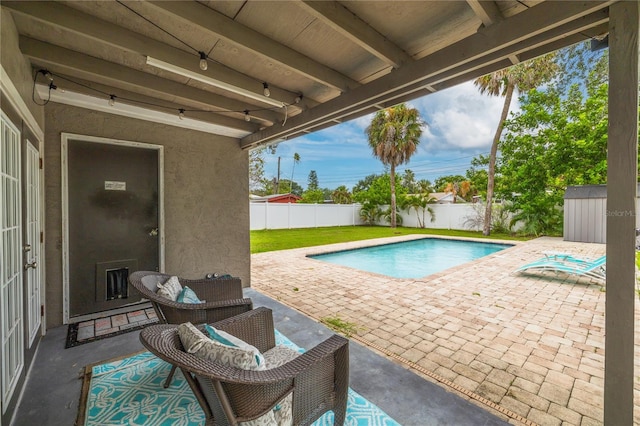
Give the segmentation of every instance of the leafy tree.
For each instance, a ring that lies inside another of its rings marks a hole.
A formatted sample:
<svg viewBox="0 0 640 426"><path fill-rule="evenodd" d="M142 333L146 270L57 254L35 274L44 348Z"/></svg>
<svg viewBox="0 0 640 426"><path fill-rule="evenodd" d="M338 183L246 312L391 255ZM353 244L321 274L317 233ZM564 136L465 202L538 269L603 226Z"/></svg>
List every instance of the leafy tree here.
<svg viewBox="0 0 640 426"><path fill-rule="evenodd" d="M318 188L319 186L317 174L315 170L311 170L308 176L308 183L307 188L311 190L319 189Z"/></svg>
<svg viewBox="0 0 640 426"><path fill-rule="evenodd" d="M360 192L366 191L370 188L374 181L382 175L372 174L365 177L366 178L360 180L352 189L352 194L356 194Z"/></svg>
<svg viewBox="0 0 640 426"><path fill-rule="evenodd" d="M411 169L406 169L404 173L401 177L401 183L406 189L409 194L419 193L419 188L417 183L415 179L415 174Z"/></svg>
<svg viewBox="0 0 640 426"><path fill-rule="evenodd" d="M265 148L264 146L249 151L249 188L250 192L260 195L264 195L265 187L264 166L265 162L264 158Z"/></svg>
<svg viewBox="0 0 640 426"><path fill-rule="evenodd" d="M352 195L346 187L345 185L341 185L332 192L331 197L332 201L336 204L352 204Z"/></svg>
<svg viewBox="0 0 640 426"><path fill-rule="evenodd" d="M445 192L446 188L451 184L457 182L465 181L465 177L461 175L448 175L446 176L440 176L435 180L434 185L435 189L440 192Z"/></svg>
<svg viewBox="0 0 640 426"><path fill-rule="evenodd" d="M472 196L474 195L472 192L472 185L470 181L466 180L459 181L449 182L444 189L444 192L453 194L453 202L456 202L457 198L461 198L466 201L470 201Z"/></svg>
<svg viewBox="0 0 640 426"><path fill-rule="evenodd" d="M303 192L303 188L296 182L289 181L288 179L281 179L280 182L280 186L286 188L291 188L291 192L290 193L300 196ZM271 190L270 194L276 194L273 191L275 188L274 184L275 178L274 181L269 182L269 189Z"/></svg>
<svg viewBox="0 0 640 426"><path fill-rule="evenodd" d="M328 188L322 188L321 191L323 192L323 196L324 200L331 200L332 198L333 190L332 190Z"/></svg>
<svg viewBox="0 0 640 426"><path fill-rule="evenodd" d="M502 194L504 198L512 200L513 221L521 221L524 225L524 232L535 235L561 233L563 220L561 207L567 185L598 184L605 183L607 165L608 83L602 83L599 75L596 71L590 74L586 82L586 96L578 83L566 90L567 96L562 96L563 91L550 86L544 91L533 90L521 97L521 112L506 122L507 133L502 143L502 155L498 167L502 182Z"/></svg>
<svg viewBox="0 0 640 426"><path fill-rule="evenodd" d="M472 190L473 195L479 195L485 198L488 181L488 174L486 167L488 166L489 160L488 156L481 155L472 159L470 168L466 170L465 175L466 179L471 182ZM500 183L499 180L495 179L494 188L498 187Z"/></svg>
<svg viewBox="0 0 640 426"><path fill-rule="evenodd" d="M366 191L361 191L354 194L354 200L359 203L364 204L368 203L378 205L382 205L389 204L389 200L391 199L391 183L389 174L380 175L374 180ZM400 197L406 194L406 189L400 185L397 189L397 195Z"/></svg>
<svg viewBox="0 0 640 426"><path fill-rule="evenodd" d="M298 201L299 203L320 204L324 203L324 194L323 190L319 189L308 189L302 193L302 198Z"/></svg>
<svg viewBox="0 0 640 426"><path fill-rule="evenodd" d="M408 162L417 149L422 131L423 123L419 116L418 110L414 108L409 108L404 104L403 104L380 111L375 115L370 125L366 130L368 141L374 155L385 165L390 167L391 210L390 215L390 224L391 228L396 228L396 195L395 170L397 166Z"/></svg>
<svg viewBox="0 0 640 426"><path fill-rule="evenodd" d="M297 164L300 162L300 156L298 153L294 153L293 160L292 172L290 186L289 190L290 194L292 192L292 188L291 184L293 181L295 166Z"/></svg>
<svg viewBox="0 0 640 426"><path fill-rule="evenodd" d="M554 60L555 54L551 53L478 78L474 82L482 94L486 93L492 96L503 96L505 99L499 123L492 143L489 160L488 179L486 201L485 221L483 228L483 235L490 235L492 201L494 192L495 169L498 147L505 121L507 117L514 90L517 89L522 93L532 89L550 80L558 72L558 67Z"/></svg>

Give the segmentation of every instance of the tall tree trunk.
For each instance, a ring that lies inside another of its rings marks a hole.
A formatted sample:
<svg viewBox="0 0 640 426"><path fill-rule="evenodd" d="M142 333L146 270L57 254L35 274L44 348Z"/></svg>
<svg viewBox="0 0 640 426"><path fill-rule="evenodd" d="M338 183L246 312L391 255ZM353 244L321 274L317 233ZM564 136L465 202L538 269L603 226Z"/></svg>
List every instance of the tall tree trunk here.
<svg viewBox="0 0 640 426"><path fill-rule="evenodd" d="M500 121L493 140L490 153L489 163L486 206L484 220L483 235L487 236L490 235L492 212L492 202L494 190L494 186L495 168L498 146L505 121L507 117L515 86L513 84L509 84L506 90L504 103Z"/></svg>
<svg viewBox="0 0 640 426"><path fill-rule="evenodd" d="M396 199L395 176L395 165L391 162L390 175L390 179L391 201L391 228L396 228Z"/></svg>

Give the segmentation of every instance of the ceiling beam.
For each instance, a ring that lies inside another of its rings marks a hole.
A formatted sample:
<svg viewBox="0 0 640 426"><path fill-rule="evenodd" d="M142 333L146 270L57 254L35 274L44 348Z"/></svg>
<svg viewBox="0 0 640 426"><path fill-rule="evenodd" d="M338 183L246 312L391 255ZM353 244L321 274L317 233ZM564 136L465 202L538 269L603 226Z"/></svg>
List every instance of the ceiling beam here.
<svg viewBox="0 0 640 426"><path fill-rule="evenodd" d="M300 3L304 8L334 30L338 32L367 51L395 68L399 68L402 64L413 62L413 60L405 51L401 49L341 4L336 1L316 1L302 0Z"/></svg>
<svg viewBox="0 0 640 426"><path fill-rule="evenodd" d="M359 85L359 83L340 73L250 28L245 26L222 14L198 2L151 1L149 3L174 17L199 28L214 36L249 50L256 54L276 62L298 74L302 75L324 85L344 92Z"/></svg>
<svg viewBox="0 0 640 426"><path fill-rule="evenodd" d="M466 0L468 4L471 8L475 14L482 22L485 27L492 25L501 21L504 19L497 5L494 1L476 0Z"/></svg>
<svg viewBox="0 0 640 426"><path fill-rule="evenodd" d="M554 40L558 40L587 28L593 27L608 21L608 13L606 9L611 2L591 2L544 2L487 28L446 48L425 57L374 81L316 107L288 120L285 126L274 126L243 138L242 145L244 147L282 137L301 128L314 126L317 122L344 116L365 108L375 103L384 102L385 97L395 97L399 94L414 91L417 85L434 84L486 66L527 50L542 46Z"/></svg>
<svg viewBox="0 0 640 426"><path fill-rule="evenodd" d="M2 0L2 6L22 15L70 32L100 44L106 44L124 51L138 54L142 57L151 56L180 67L193 70L211 78L248 90L254 90L259 94L262 90L262 82L218 63L210 62L207 71L200 70L198 66L198 56L187 52L105 21L80 11L56 2L18 2ZM289 104L294 104L297 94L270 84L271 98ZM305 96L301 103L292 107L309 108L319 103Z"/></svg>
<svg viewBox="0 0 640 426"><path fill-rule="evenodd" d="M211 110L235 111L239 119L244 119L243 111L252 108L246 103L208 92L183 84L152 75L110 62L27 37L21 36L19 40L19 46L22 53L27 57L42 64L54 72L58 69L70 75L77 75L88 80L147 95L151 93L165 98L171 98L186 108L190 105L194 107ZM264 110L251 111L251 115L272 123L282 120L283 116L272 111Z"/></svg>

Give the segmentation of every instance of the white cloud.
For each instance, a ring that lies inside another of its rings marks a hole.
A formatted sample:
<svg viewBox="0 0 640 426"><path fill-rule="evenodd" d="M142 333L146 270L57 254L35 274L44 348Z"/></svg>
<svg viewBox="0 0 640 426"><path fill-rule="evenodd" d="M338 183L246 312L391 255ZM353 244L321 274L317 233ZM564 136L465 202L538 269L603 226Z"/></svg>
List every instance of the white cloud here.
<svg viewBox="0 0 640 426"><path fill-rule="evenodd" d="M432 180L441 175L452 174L463 174L473 156L479 153L488 153L504 102L504 98L481 95L471 81L412 101L407 104L417 108L428 125L423 129L422 142L410 163L401 167L413 169L418 177ZM384 167L372 154L367 141L365 130L372 120L373 114L368 115L316 132L280 143L275 155L265 154L265 170L267 177L276 176L278 157L281 157L281 177L289 179L293 170L293 154L298 153L301 159L301 163L295 166L295 181L306 187L308 173L313 169L317 172L321 186L334 188L341 184L351 187L359 180L372 173L381 173ZM515 94L511 107L512 111L520 109Z"/></svg>
<svg viewBox="0 0 640 426"><path fill-rule="evenodd" d="M417 108L421 111L423 118L428 124L428 131L423 132L423 147L429 152L445 150L488 150L491 144L501 112L505 100L501 97L491 97L487 95L481 95L472 82L468 82L413 101ZM517 104L515 95L512 104L512 111Z"/></svg>

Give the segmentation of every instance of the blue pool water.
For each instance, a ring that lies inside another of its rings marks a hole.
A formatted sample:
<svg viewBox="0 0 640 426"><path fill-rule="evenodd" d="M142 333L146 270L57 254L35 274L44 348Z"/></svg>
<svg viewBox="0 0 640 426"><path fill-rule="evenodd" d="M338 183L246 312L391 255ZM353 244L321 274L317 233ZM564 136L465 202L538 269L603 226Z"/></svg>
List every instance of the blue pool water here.
<svg viewBox="0 0 640 426"><path fill-rule="evenodd" d="M312 258L344 266L397 278L420 278L488 255L512 246L508 244L503 244L430 238L370 247L308 256Z"/></svg>

